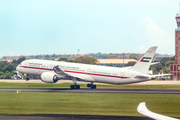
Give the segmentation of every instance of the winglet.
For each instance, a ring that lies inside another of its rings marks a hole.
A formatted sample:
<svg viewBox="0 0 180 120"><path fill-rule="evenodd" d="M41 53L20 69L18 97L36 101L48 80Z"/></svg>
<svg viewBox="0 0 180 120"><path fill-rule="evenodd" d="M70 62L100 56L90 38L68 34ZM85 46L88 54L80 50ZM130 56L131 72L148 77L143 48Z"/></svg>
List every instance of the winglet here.
<svg viewBox="0 0 180 120"><path fill-rule="evenodd" d="M152 112L148 110L145 104L145 102L142 102L138 105L137 110L138 112L148 117L152 118L156 120L179 120L171 117L170 117L162 115Z"/></svg>
<svg viewBox="0 0 180 120"><path fill-rule="evenodd" d="M157 46L155 46L148 49L148 50L144 55L131 69L139 72L146 73L147 74L149 70L149 68L152 63L153 58L157 48Z"/></svg>

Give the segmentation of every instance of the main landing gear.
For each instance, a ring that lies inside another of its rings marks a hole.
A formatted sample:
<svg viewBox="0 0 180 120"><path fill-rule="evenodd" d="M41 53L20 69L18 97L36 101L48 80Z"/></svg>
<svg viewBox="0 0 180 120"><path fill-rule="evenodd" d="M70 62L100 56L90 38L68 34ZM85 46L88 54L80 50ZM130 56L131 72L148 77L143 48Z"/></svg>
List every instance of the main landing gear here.
<svg viewBox="0 0 180 120"><path fill-rule="evenodd" d="M96 85L95 84L94 86L92 81L91 84L87 84L88 89L90 87L92 89L96 89Z"/></svg>
<svg viewBox="0 0 180 120"><path fill-rule="evenodd" d="M80 85L77 85L76 80L77 82L76 78L73 79L74 85L71 85L70 88L73 89L80 89Z"/></svg>
<svg viewBox="0 0 180 120"><path fill-rule="evenodd" d="M74 84L76 85L71 85L70 88L73 89L80 89L80 85Z"/></svg>
<svg viewBox="0 0 180 120"><path fill-rule="evenodd" d="M80 85L77 85L76 80L77 82L76 78L71 79L73 80L74 84L75 85L71 85L70 88L71 89L80 89ZM90 87L92 89L96 89L96 85L92 84L94 83L92 81L91 84L87 84L88 89Z"/></svg>

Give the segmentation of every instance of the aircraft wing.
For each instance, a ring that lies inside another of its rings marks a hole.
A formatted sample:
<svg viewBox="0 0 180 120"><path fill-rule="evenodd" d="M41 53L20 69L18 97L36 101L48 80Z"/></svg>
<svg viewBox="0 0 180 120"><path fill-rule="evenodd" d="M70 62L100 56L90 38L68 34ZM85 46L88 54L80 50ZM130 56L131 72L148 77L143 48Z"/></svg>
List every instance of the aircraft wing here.
<svg viewBox="0 0 180 120"><path fill-rule="evenodd" d="M177 119L170 117L162 115L152 112L148 110L145 104L145 102L142 102L138 105L137 110L139 113L151 118L155 119L156 120L180 120L178 119Z"/></svg>
<svg viewBox="0 0 180 120"><path fill-rule="evenodd" d="M85 79L81 76L79 76L75 74L70 74L66 73L58 67L60 66L58 65L56 66L54 66L53 69L55 73L56 73L59 78L68 79L72 79L76 78L76 80L81 80Z"/></svg>
<svg viewBox="0 0 180 120"><path fill-rule="evenodd" d="M152 77L161 77L166 76L170 76L172 74L159 74L157 75L152 75Z"/></svg>

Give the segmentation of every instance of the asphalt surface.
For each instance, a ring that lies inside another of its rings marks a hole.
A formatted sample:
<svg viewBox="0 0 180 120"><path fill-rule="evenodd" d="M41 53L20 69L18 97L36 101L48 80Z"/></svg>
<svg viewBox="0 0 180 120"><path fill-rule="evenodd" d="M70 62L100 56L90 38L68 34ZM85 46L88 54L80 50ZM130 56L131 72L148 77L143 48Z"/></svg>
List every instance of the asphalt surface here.
<svg viewBox="0 0 180 120"><path fill-rule="evenodd" d="M5 116L7 115L1 115L0 118L2 120L153 120L153 119L146 117L139 117L123 116L110 116L94 115L68 115L52 114L35 114L31 115L11 115Z"/></svg>
<svg viewBox="0 0 180 120"><path fill-rule="evenodd" d="M162 89L99 89L101 88L95 89L84 88L78 89L62 88L14 88L4 87L0 87L0 91L11 91L18 92L16 91L27 92L66 92L83 93L131 93L148 94L180 94L180 90L176 90L172 89L174 90Z"/></svg>

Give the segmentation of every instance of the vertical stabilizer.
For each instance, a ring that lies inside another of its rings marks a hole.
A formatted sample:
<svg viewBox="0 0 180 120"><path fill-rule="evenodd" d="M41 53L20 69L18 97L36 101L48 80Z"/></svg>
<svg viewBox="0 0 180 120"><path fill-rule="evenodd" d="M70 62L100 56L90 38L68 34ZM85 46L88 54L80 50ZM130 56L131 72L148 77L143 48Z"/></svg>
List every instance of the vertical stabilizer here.
<svg viewBox="0 0 180 120"><path fill-rule="evenodd" d="M155 52L157 48L157 46L155 46L148 49L148 50L144 55L131 69L139 72L146 73L147 74L149 70L149 68L153 59Z"/></svg>

